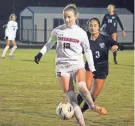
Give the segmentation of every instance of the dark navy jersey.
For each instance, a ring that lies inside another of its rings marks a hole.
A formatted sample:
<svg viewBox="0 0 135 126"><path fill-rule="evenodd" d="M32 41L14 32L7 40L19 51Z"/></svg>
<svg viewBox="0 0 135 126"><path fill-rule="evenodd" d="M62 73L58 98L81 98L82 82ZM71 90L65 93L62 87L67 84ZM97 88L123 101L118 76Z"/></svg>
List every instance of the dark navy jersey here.
<svg viewBox="0 0 135 126"><path fill-rule="evenodd" d="M105 14L105 15L102 21L101 27L104 25L102 24L106 24L106 31L109 35L110 34L117 32L117 24L118 22L123 32L124 29L123 26L117 14L112 15L108 14Z"/></svg>
<svg viewBox="0 0 135 126"><path fill-rule="evenodd" d="M94 62L95 66L97 64L105 63L104 62L108 63L108 53L110 48L114 45L118 45L116 41L115 41L109 36L104 35L100 34L99 35L97 39L95 41L90 39L90 35L91 36L89 32L87 32L88 37L89 39L90 47L92 51Z"/></svg>

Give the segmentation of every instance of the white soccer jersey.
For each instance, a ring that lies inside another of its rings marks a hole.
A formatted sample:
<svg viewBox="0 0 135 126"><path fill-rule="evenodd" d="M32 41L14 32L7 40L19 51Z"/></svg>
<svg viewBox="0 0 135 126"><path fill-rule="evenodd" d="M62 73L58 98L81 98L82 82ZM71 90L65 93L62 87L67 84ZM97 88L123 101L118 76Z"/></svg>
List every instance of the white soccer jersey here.
<svg viewBox="0 0 135 126"><path fill-rule="evenodd" d="M88 54L86 57L89 63L90 67L90 68L93 72L95 70L93 60L87 35L85 31L78 26L76 25L74 25L70 28L68 28L65 24L55 28L52 32L52 36L53 36L46 45L42 48L40 52L43 54L55 44L55 42L57 42L56 51L56 72L59 69L73 68L73 66L79 66L77 65L84 67L84 63L82 51L84 50L85 53Z"/></svg>
<svg viewBox="0 0 135 126"><path fill-rule="evenodd" d="M8 38L16 38L16 32L18 28L18 25L16 21L11 21L13 20L9 21L5 30L5 33Z"/></svg>

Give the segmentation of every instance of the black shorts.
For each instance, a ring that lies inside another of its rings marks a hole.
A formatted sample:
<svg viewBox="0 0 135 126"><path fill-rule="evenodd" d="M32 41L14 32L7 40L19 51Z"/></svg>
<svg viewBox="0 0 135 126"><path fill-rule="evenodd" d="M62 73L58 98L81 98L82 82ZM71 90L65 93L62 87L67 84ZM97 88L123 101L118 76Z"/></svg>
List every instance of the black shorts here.
<svg viewBox="0 0 135 126"><path fill-rule="evenodd" d="M115 31L109 31L108 30L107 35L112 36L113 33L117 33L117 31L113 30Z"/></svg>
<svg viewBox="0 0 135 126"><path fill-rule="evenodd" d="M103 63L95 64L95 65L96 73L95 71L94 79L106 79L108 75L108 62L101 62ZM88 68L88 64L86 61L85 66L86 71L90 71L89 66Z"/></svg>
<svg viewBox="0 0 135 126"><path fill-rule="evenodd" d="M117 33L117 28L115 27L109 27L111 28L107 28L106 31L109 36L110 36L114 33Z"/></svg>

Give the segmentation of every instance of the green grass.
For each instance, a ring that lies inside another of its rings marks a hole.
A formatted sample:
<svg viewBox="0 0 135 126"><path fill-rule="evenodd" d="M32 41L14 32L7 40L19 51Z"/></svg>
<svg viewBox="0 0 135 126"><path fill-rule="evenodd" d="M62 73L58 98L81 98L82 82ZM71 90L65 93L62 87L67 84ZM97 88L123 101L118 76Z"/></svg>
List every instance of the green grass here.
<svg viewBox="0 0 135 126"><path fill-rule="evenodd" d="M0 60L0 126L70 126L77 126L75 119L72 119L68 121L63 121L58 118L55 113L56 107L58 103L64 100L64 96L60 86L57 81L55 74L55 51L51 51L45 56L44 56L39 65L38 65L33 62L33 58L39 50L30 50L24 49L20 50L18 49L15 56L15 60L10 60L7 56L5 60ZM101 93L97 99L97 104L101 105L107 108L109 114L105 116L101 116L91 111L87 111L84 115L86 122L87 126L133 126L134 124L134 72L133 51L124 51L118 53L119 65L114 65L112 59L112 53L110 53L110 73L104 85L103 89ZM2 50L0 50L0 53L2 53Z"/></svg>

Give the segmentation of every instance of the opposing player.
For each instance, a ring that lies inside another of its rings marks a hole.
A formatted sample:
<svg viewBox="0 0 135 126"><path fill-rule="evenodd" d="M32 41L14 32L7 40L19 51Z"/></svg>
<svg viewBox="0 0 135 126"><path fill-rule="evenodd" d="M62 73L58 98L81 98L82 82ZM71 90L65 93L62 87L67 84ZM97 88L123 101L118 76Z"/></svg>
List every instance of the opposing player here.
<svg viewBox="0 0 135 126"><path fill-rule="evenodd" d="M15 38L16 38L16 34L18 27L18 25L16 21L16 15L15 14L11 14L9 18L9 22L8 22L6 26L5 24L6 29L5 30L6 46L3 51L2 56L3 60L5 57L6 53L8 50L10 46L10 42L12 42L12 46L13 46L10 52L9 56L12 60L13 58L14 51L17 49Z"/></svg>
<svg viewBox="0 0 135 126"><path fill-rule="evenodd" d="M73 84L73 80L75 80L77 89L83 98L88 104L91 109L92 110L102 115L107 114L107 110L102 107L95 105L88 90L86 86L85 77L86 72L85 71L84 66L84 62L83 58L82 49L84 49L84 52L89 65L89 69L94 73L95 69L93 61L93 57L91 52L87 35L85 31L78 26L76 24L77 14L77 10L75 5L71 4L65 7L63 11L63 16L65 24L59 26L52 31L51 36L49 40L41 50L35 57L35 62L38 63L43 55L57 42L56 51L56 74L59 82L64 92L64 93L73 107L75 112L75 116L80 126L85 126L85 123L82 112L79 106L78 105L76 95L74 91Z"/></svg>
<svg viewBox="0 0 135 126"><path fill-rule="evenodd" d="M110 47L112 51L112 52L116 52L118 49L119 47L122 51L123 50L123 46L121 45L117 45L119 44L115 41L109 36L104 35L100 34L100 23L99 19L95 18L91 18L88 22L88 29L87 34L89 39L90 47L91 48L94 60L95 67L96 71L94 73L94 77L92 71L90 70L88 66L88 62L85 63L86 75L86 82L88 90L90 90L91 90L91 94L94 103L101 90L104 84L106 78L108 74L108 52ZM78 104L80 105L82 103L83 99L80 94L77 96ZM82 108L82 112L86 111L89 107L86 102L85 102ZM92 90L91 89L93 83L93 87ZM95 81L94 82L94 83L91 82Z"/></svg>
<svg viewBox="0 0 135 126"><path fill-rule="evenodd" d="M106 13L102 21L101 28L102 30L102 27L106 26L106 30L107 34L111 36L116 42L117 40L117 24L118 22L122 30L122 35L125 36L126 34L124 30L123 26L120 19L116 13L115 12L115 5L111 4L107 7L109 13L107 15ZM114 62L114 64L118 64L116 57L117 56L117 52L113 52Z"/></svg>

